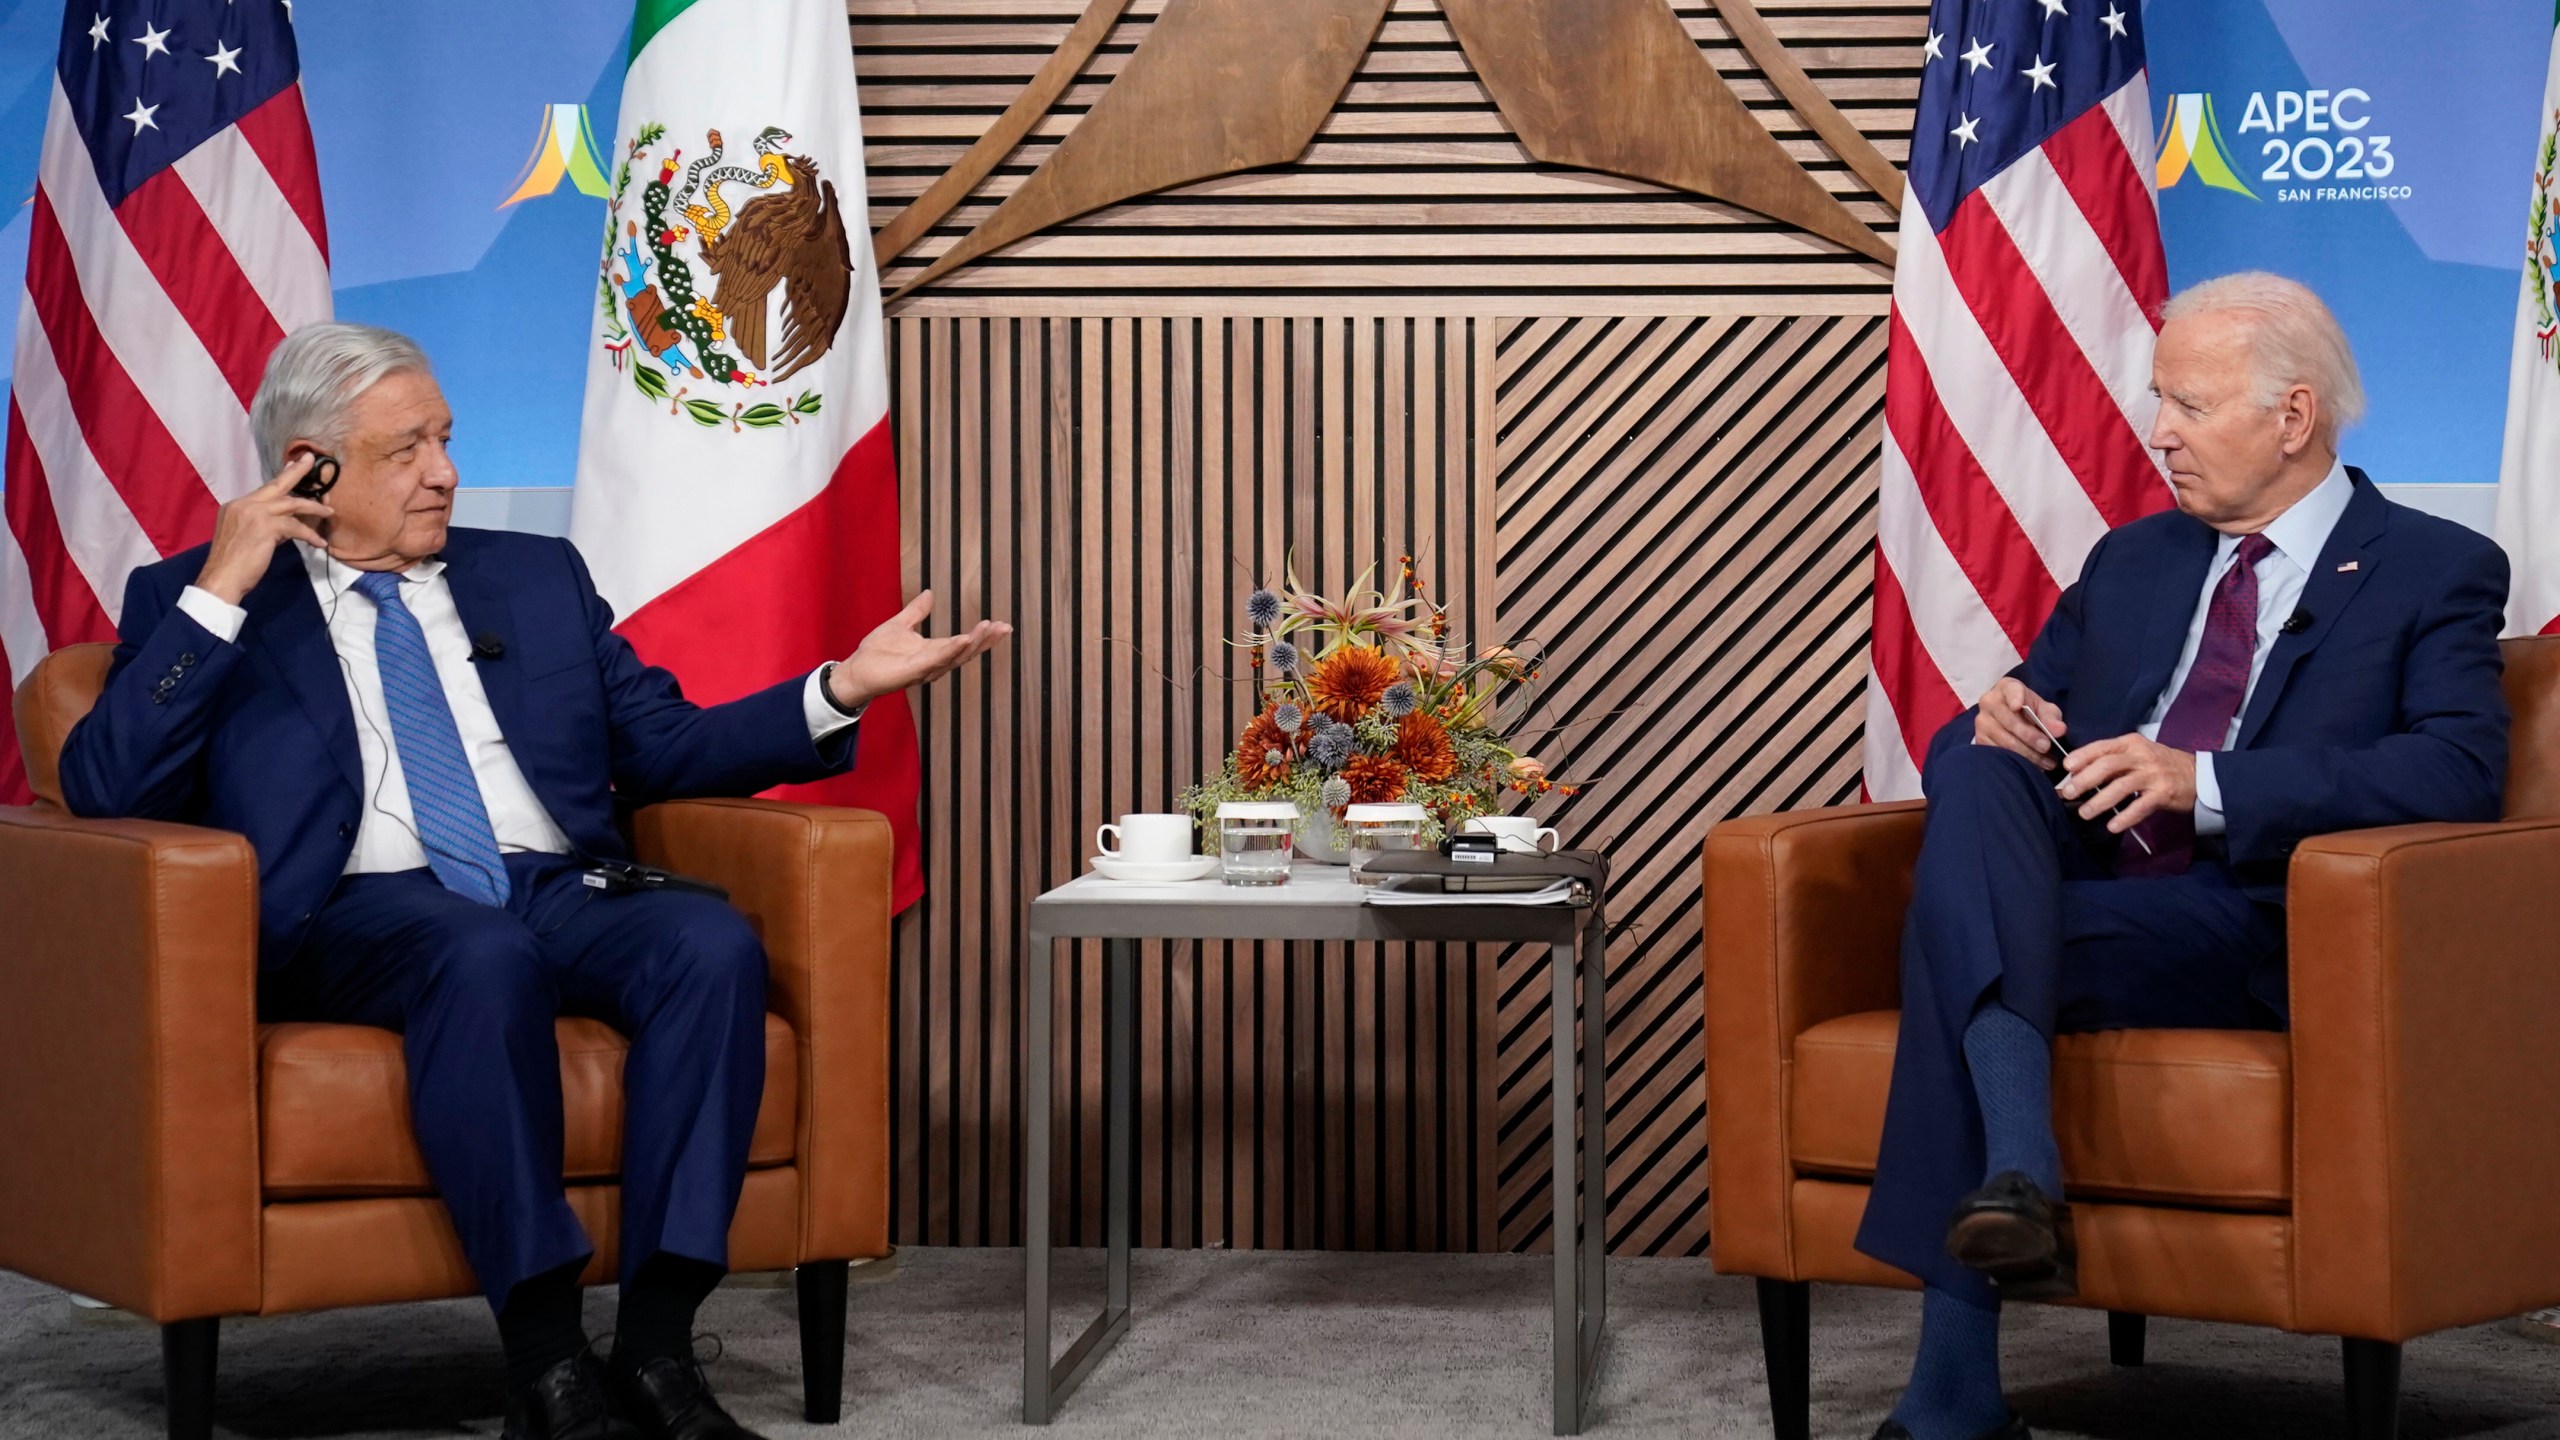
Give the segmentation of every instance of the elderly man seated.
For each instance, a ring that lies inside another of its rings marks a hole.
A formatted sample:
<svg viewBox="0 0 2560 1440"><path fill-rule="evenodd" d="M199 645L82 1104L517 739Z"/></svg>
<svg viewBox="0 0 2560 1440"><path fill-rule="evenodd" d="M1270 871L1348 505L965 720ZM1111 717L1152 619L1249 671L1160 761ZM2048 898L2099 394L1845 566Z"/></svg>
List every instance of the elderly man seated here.
<svg viewBox="0 0 2560 1440"><path fill-rule="evenodd" d="M101 700L66 740L60 782L76 814L186 821L245 833L261 873L260 1008L266 1018L374 1024L403 1034L413 1129L495 1318L508 1367L510 1440L746 1437L712 1396L690 1349L693 1313L722 1274L763 1083L766 954L746 919L710 893L624 889L616 805L756 791L848 770L866 703L957 668L1008 633L992 621L939 642L919 634L929 594L866 638L853 656L723 706L697 707L620 637L577 552L562 539L451 528L453 419L423 353L405 337L359 325L323 324L294 333L271 356L250 415L270 483L222 507L212 542L134 572L120 614L121 639ZM563 1193L564 1122L554 1018L597 1016L626 1033L619 1313L610 1373L587 1351L578 1278L593 1248Z"/></svg>
<svg viewBox="0 0 2560 1440"><path fill-rule="evenodd" d="M1997 1353L1999 1304L2076 1294L2076 1251L2049 1101L2054 1033L2138 1027L2281 1028L2287 1023L2285 870L2297 842L2327 832L2422 821L2487 821L2498 815L2508 752L2498 641L2508 577L2506 558L2486 537L2391 502L2337 457L2339 432L2360 415L2364 397L2346 337L2308 289L2268 274L2238 274L2198 285L2167 307L2152 370L2160 407L2150 443L2165 457L2177 507L2115 529L2095 545L2021 664L1933 739L1924 779L1929 810L1902 947L1902 1020L1879 1162L1857 1246L1926 1282L1920 1346L1908 1388L1877 1440L2008 1440L2028 1433L2003 1400Z"/></svg>

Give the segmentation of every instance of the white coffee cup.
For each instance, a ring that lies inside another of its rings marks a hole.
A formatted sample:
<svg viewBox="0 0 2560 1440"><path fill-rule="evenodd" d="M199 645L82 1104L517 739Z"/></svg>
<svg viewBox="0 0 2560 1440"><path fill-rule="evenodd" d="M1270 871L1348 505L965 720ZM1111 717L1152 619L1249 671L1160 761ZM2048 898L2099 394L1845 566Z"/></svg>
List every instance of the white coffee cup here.
<svg viewBox="0 0 2560 1440"><path fill-rule="evenodd" d="M1495 835L1504 850L1522 853L1538 853L1555 850L1561 844L1558 832L1551 828L1541 827L1534 818L1519 816L1476 816L1463 823L1462 832Z"/></svg>
<svg viewBox="0 0 2560 1440"><path fill-rule="evenodd" d="M1117 824L1100 825L1095 836L1097 852L1104 857L1143 863L1175 863L1194 857L1194 821L1189 814L1151 814L1124 814Z"/></svg>

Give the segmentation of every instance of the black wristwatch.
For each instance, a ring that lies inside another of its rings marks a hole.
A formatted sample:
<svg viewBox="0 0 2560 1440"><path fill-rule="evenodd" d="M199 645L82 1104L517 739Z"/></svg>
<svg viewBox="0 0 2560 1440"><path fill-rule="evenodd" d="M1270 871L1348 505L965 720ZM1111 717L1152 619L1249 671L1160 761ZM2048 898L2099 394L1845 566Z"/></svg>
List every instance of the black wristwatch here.
<svg viewBox="0 0 2560 1440"><path fill-rule="evenodd" d="M821 666L818 677L822 698L831 709L847 719L860 719L868 704L848 708L838 701L831 688L831 675L841 662L830 661Z"/></svg>

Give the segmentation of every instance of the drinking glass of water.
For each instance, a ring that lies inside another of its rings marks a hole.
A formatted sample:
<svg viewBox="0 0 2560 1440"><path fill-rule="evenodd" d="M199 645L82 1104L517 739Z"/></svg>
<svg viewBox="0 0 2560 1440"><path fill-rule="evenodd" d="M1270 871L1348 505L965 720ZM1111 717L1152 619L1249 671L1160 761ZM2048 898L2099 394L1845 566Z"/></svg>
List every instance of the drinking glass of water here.
<svg viewBox="0 0 2560 1440"><path fill-rule="evenodd" d="M1294 854L1294 827L1300 815L1294 802L1225 802L1219 806L1217 817L1223 884L1234 886L1271 886L1288 882Z"/></svg>

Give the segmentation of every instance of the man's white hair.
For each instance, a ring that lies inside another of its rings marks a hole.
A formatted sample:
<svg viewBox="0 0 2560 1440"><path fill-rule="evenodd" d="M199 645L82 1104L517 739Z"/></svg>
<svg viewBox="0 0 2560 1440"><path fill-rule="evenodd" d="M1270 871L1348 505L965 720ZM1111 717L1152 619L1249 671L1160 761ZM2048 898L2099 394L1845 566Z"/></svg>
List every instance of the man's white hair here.
<svg viewBox="0 0 2560 1440"><path fill-rule="evenodd" d="M2233 273L2198 283L2173 298L2162 312L2163 322L2210 314L2237 314L2247 318L2256 404L2272 408L2292 385L2306 385L2320 402L2316 438L2334 452L2341 432L2362 420L2367 400L2349 340L2331 311L2313 291L2299 282L2263 271Z"/></svg>
<svg viewBox="0 0 2560 1440"><path fill-rule="evenodd" d="M249 411L262 474L272 477L283 469L286 447L297 437L308 437L336 447L346 441L345 412L359 396L385 377L399 372L433 373L423 349L407 336L386 329L349 322L319 322L293 332L272 353Z"/></svg>

